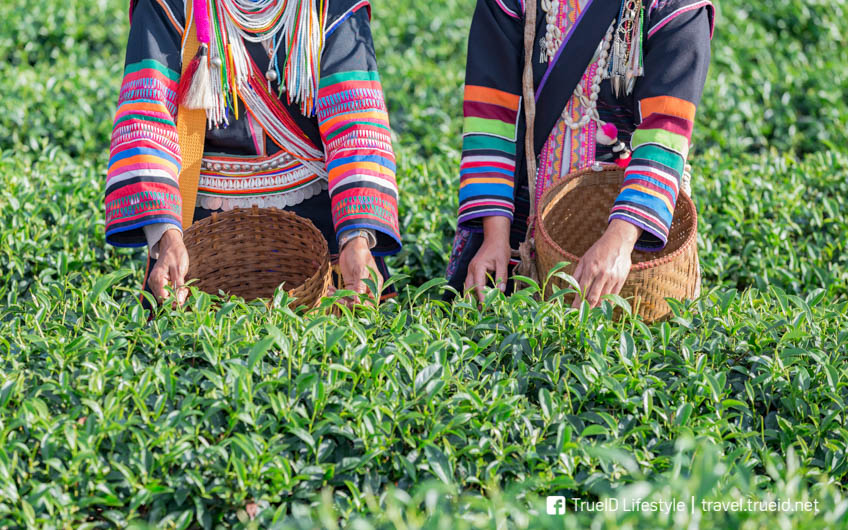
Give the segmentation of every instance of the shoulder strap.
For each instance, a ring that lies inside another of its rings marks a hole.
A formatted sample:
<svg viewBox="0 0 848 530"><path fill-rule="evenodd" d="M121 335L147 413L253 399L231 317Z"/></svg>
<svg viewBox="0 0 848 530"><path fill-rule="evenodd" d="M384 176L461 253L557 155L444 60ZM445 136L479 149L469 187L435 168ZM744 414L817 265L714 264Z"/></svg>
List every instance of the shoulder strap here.
<svg viewBox="0 0 848 530"><path fill-rule="evenodd" d="M193 222L206 131L206 111L201 109L189 109L180 104L177 116L177 129L181 155L181 169L179 177L179 186L182 202L182 224L183 230L188 229ZM186 29L184 33L182 59L182 75L186 75L187 69L198 51L200 44L197 37L197 29L193 19L192 6L193 2L186 1Z"/></svg>

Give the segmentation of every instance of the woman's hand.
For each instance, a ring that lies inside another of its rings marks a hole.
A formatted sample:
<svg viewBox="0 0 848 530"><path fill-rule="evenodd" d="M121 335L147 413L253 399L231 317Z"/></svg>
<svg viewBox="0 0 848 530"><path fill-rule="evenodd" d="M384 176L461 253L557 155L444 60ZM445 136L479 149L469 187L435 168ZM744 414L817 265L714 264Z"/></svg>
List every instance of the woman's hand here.
<svg viewBox="0 0 848 530"><path fill-rule="evenodd" d="M159 242L159 256L154 267L149 273L148 284L160 305L170 294L165 286L170 285L177 294L177 302L180 306L185 302L188 292L184 284L189 265L189 257L182 238L182 233L176 229L170 229L165 232Z"/></svg>
<svg viewBox="0 0 848 530"><path fill-rule="evenodd" d="M344 289L354 291L360 295L367 293L367 287L362 280L371 278L371 270L374 270L377 277L377 292L372 294L376 297L380 296L384 280L378 270L367 240L363 237L356 237L345 244L339 255L339 266L341 271ZM360 301L358 297L354 301L358 304Z"/></svg>
<svg viewBox="0 0 848 530"><path fill-rule="evenodd" d="M619 294L629 273L631 265L631 254L635 244L641 234L641 229L632 224L615 218L609 225L603 235L581 258L575 271L574 276L591 307L597 307L602 297L608 294ZM572 307L579 308L581 301L580 297L576 296Z"/></svg>
<svg viewBox="0 0 848 530"><path fill-rule="evenodd" d="M483 243L469 264L464 288L466 292L472 290L476 291L477 298L482 303L484 299L483 289L487 282L487 275L493 275L497 286L501 291L505 291L507 278L506 278L511 250L509 242L510 220L503 216L493 216L484 218L483 222L484 228L484 239Z"/></svg>

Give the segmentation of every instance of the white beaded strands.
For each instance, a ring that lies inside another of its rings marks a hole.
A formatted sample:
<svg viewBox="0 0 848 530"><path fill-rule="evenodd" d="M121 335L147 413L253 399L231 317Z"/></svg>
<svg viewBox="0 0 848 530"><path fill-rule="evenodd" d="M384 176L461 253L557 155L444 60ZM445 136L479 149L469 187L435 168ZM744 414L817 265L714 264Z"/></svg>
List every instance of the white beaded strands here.
<svg viewBox="0 0 848 530"><path fill-rule="evenodd" d="M292 129L289 119L273 107L272 100L278 97L271 85L279 80L279 97L286 93L289 102L299 103L303 114L308 116L314 114L320 70L320 59L323 47L327 0L208 0L212 22L213 42L210 51L211 74L214 80L213 93L216 103L207 113L210 127L227 126L230 109L237 115L239 99L276 143L319 175L326 175L322 152L311 145ZM263 46L269 55L269 68L264 72L259 71L247 49L246 43L256 43ZM280 49L285 49L285 65L278 64Z"/></svg>
<svg viewBox="0 0 848 530"><path fill-rule="evenodd" d="M252 74L251 60L245 42L261 44L269 54L270 59L267 71L263 74L267 81L268 92L272 93L272 84L279 81L279 94L288 93L288 101L300 104L304 115L313 115L320 70L320 61L323 48L327 0L209 0L214 30L214 41L211 52L211 62L221 80L220 90L215 90L218 101L218 110L210 120L216 125L225 125L227 104L233 104L240 92L249 82ZM278 62L280 48L285 49L285 64L281 66Z"/></svg>
<svg viewBox="0 0 848 530"><path fill-rule="evenodd" d="M621 27L625 25L630 32L634 24L632 16L636 11L634 4L641 8L641 1L624 0L621 20L612 22L606 33L592 62L597 61L597 68L593 77L589 95L585 94L582 83L578 84L573 95L582 108L581 116L576 121L572 119L568 106L563 110L562 118L566 126L573 131L578 131L593 121L597 126L596 141L600 144L610 146L622 163L630 158L630 152L625 143L618 139L618 130L615 125L601 120L597 110L597 102L603 81L610 78L610 56L614 39L623 32ZM562 32L556 24L556 19L559 9L559 0L542 0L541 5L546 14L546 34L542 42L541 62L550 62L562 44ZM637 37L638 50L633 46L622 48L627 57L621 60L613 58L613 63L617 64L641 65L641 61L634 61L631 56L637 52L641 57L641 37ZM627 86L627 94L631 93L636 76L641 75L641 70L630 71Z"/></svg>

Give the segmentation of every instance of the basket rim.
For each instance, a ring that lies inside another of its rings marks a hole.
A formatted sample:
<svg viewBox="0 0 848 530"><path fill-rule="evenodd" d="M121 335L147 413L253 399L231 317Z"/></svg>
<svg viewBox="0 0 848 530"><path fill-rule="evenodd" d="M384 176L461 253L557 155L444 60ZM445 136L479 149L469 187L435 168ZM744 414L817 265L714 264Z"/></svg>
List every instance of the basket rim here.
<svg viewBox="0 0 848 530"><path fill-rule="evenodd" d="M681 199L692 212L693 221L695 229L690 232L685 240L677 250L660 258L652 259L638 263L631 264L630 271L641 271L656 268L676 260L697 238L698 215L693 200L681 189L679 193L676 208L680 206ZM571 181L589 174L622 173L626 170L616 166L611 167L607 166L600 170L596 170L590 167L572 172L554 182L542 195L540 199L540 205L547 205L552 195ZM581 258L563 249L555 242L546 229L539 209L536 215L536 231L541 234L543 240L557 252L573 264L577 265Z"/></svg>

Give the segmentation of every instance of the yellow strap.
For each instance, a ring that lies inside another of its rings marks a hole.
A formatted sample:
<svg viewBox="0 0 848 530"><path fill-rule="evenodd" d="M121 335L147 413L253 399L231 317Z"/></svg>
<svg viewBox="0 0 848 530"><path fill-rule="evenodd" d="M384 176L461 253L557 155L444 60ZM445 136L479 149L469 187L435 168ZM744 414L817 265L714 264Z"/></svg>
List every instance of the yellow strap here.
<svg viewBox="0 0 848 530"><path fill-rule="evenodd" d="M177 129L180 147L181 159L181 171L179 177L179 185L182 202L182 226L184 230L189 228L193 222L195 208L199 183L199 178L204 147L206 128L206 111L201 109L188 109L180 105L178 110L177 121ZM182 75L184 75L188 67L199 49L199 42L197 38L196 25L193 20L192 6L193 2L187 1L186 5L187 15L186 19L189 23L184 37L182 63Z"/></svg>

